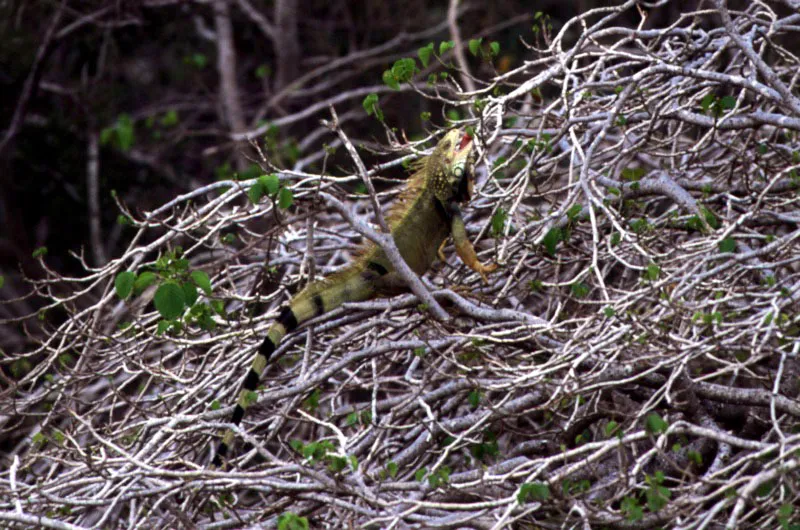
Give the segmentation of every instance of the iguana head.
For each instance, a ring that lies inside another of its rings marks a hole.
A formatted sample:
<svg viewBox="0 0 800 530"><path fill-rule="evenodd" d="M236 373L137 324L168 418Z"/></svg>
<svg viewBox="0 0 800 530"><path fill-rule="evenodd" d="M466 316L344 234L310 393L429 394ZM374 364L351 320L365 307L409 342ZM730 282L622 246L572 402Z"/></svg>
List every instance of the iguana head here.
<svg viewBox="0 0 800 530"><path fill-rule="evenodd" d="M467 132L457 129L450 131L440 140L428 161L428 168L431 179L430 183L436 197L444 203L454 199L458 202L463 202L469 200L473 189L474 157L473 140Z"/></svg>

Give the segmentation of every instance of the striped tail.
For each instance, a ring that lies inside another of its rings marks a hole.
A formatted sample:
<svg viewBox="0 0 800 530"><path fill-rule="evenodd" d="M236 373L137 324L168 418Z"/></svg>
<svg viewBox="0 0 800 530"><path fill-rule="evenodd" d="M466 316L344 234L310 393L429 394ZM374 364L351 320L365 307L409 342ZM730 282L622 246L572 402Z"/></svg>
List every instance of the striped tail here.
<svg viewBox="0 0 800 530"><path fill-rule="evenodd" d="M232 416L231 423L239 425L247 408L253 401L252 396L270 359L283 337L296 329L300 324L335 308L346 302L367 300L375 294L375 280L386 273L386 268L376 263L368 263L366 269L352 268L335 275L329 279L311 284L292 300L289 307L285 307L270 328L258 351L245 380ZM229 429L224 434L212 462L215 467L221 468L234 440L235 432Z"/></svg>

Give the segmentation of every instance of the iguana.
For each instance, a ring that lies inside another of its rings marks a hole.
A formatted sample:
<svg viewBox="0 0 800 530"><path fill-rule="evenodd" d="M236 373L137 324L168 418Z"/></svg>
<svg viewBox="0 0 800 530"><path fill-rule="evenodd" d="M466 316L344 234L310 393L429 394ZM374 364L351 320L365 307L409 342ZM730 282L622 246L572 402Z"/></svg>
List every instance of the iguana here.
<svg viewBox="0 0 800 530"><path fill-rule="evenodd" d="M386 219L394 241L403 259L416 274L422 275L438 256L444 261L442 250L448 237L452 235L457 253L465 264L478 273L486 282L486 274L495 270L496 264L485 265L480 262L466 232L459 204L471 199L475 154L471 135L456 129L450 131L440 140L431 155L415 163L416 170L391 208ZM404 283L392 266L384 251L371 242L350 265L326 279L309 284L291 300L268 330L245 379L231 421L235 425L239 424L269 360L282 338L296 329L300 324L335 308L346 302L360 301L396 292ZM227 430L213 459L213 466L220 467L234 439L234 431Z"/></svg>

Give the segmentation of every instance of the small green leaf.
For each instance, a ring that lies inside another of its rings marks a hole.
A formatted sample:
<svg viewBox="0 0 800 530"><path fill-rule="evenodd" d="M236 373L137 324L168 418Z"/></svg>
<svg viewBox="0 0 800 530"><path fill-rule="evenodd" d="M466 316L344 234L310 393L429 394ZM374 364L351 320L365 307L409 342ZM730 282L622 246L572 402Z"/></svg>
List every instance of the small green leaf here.
<svg viewBox="0 0 800 530"><path fill-rule="evenodd" d="M258 182L262 187L264 192L273 197L278 192L280 185L279 178L277 174L269 174L267 175L262 175L258 178Z"/></svg>
<svg viewBox="0 0 800 530"><path fill-rule="evenodd" d="M532 483L525 483L520 486L520 490L517 496L517 500L519 504L524 504L531 501L545 502L550 496L549 484L538 482Z"/></svg>
<svg viewBox="0 0 800 530"><path fill-rule="evenodd" d="M383 83L395 90L399 90L399 83L397 79L394 75L391 70L387 70L383 72L382 77Z"/></svg>
<svg viewBox="0 0 800 530"><path fill-rule="evenodd" d="M5 279L3 275L0 275L0 287L1 289L4 285Z"/></svg>
<svg viewBox="0 0 800 530"><path fill-rule="evenodd" d="M199 69L204 69L208 61L206 56L201 53L194 53L190 58L189 62Z"/></svg>
<svg viewBox="0 0 800 530"><path fill-rule="evenodd" d="M291 512L285 512L278 517L278 521L277 530L309 530L309 523L308 518L299 516Z"/></svg>
<svg viewBox="0 0 800 530"><path fill-rule="evenodd" d="M473 409L477 408L479 406L481 397L481 393L478 389L473 389L468 395L468 401Z"/></svg>
<svg viewBox="0 0 800 530"><path fill-rule="evenodd" d="M427 467L419 469L415 473L415 480L419 482L423 481L427 472Z"/></svg>
<svg viewBox="0 0 800 530"><path fill-rule="evenodd" d="M160 120L160 124L165 127L170 127L176 125L179 121L179 117L177 111L172 109L165 113Z"/></svg>
<svg viewBox="0 0 800 530"><path fill-rule="evenodd" d="M285 187L281 188L279 193L278 204L281 209L288 209L293 203L293 194L291 190Z"/></svg>
<svg viewBox="0 0 800 530"><path fill-rule="evenodd" d="M477 56L480 50L480 46L482 42L482 38L478 38L480 39L471 39L468 44L469 51L475 56Z"/></svg>
<svg viewBox="0 0 800 530"><path fill-rule="evenodd" d="M47 252L47 247L43 246L42 246L40 247L39 247L33 251L32 256L35 260L46 255L48 251Z"/></svg>
<svg viewBox="0 0 800 530"><path fill-rule="evenodd" d="M371 93L366 96L362 102L362 106L367 114L368 116L373 114L375 111L375 107L377 104L379 99L377 93Z"/></svg>
<svg viewBox="0 0 800 530"><path fill-rule="evenodd" d="M391 461L386 465L386 467L390 477L395 478L398 472L398 466L395 462Z"/></svg>
<svg viewBox="0 0 800 530"><path fill-rule="evenodd" d="M157 290L154 297L154 304L160 315L167 320L173 320L181 315L185 306L185 297L184 290L175 281L169 281L161 285Z"/></svg>
<svg viewBox="0 0 800 530"><path fill-rule="evenodd" d="M708 112L709 109L716 99L715 95L712 92L703 97L700 103L701 107L704 112Z"/></svg>
<svg viewBox="0 0 800 530"><path fill-rule="evenodd" d="M606 425L604 428L605 436L608 438L615 434L618 429L619 425L618 423L612 420L610 420Z"/></svg>
<svg viewBox="0 0 800 530"><path fill-rule="evenodd" d="M650 281L655 281L659 278L660 272L660 268L658 265L650 263L647 267L645 274L646 278Z"/></svg>
<svg viewBox="0 0 800 530"><path fill-rule="evenodd" d="M454 48L454 41L444 41L439 43L439 54L440 56L444 54L448 51Z"/></svg>
<svg viewBox="0 0 800 530"><path fill-rule="evenodd" d="M197 288L194 283L190 282L183 282L182 287L184 294L184 298L186 306L192 306L197 301L198 295Z"/></svg>
<svg viewBox="0 0 800 530"><path fill-rule="evenodd" d="M644 511L637 501L635 497L625 497L620 504L620 509L626 516L629 521L634 522L641 520L644 516Z"/></svg>
<svg viewBox="0 0 800 530"><path fill-rule="evenodd" d="M256 403L258 399L258 395L256 391L244 390L243 394L245 406L249 407L250 406Z"/></svg>
<svg viewBox="0 0 800 530"><path fill-rule="evenodd" d="M433 52L433 43L430 43L426 46L418 49L418 56L423 66L423 68L427 68L431 56Z"/></svg>
<svg viewBox="0 0 800 530"><path fill-rule="evenodd" d="M391 72L398 82L407 82L411 80L416 70L416 61L412 58L402 58L395 62L392 67Z"/></svg>
<svg viewBox="0 0 800 530"><path fill-rule="evenodd" d="M267 65L265 64L260 64L255 71L255 76L260 79L264 79L269 76L271 72L271 68Z"/></svg>
<svg viewBox="0 0 800 530"><path fill-rule="evenodd" d="M496 41L492 41L489 46L490 46L490 53L492 57L494 57L498 55L500 51L500 44Z"/></svg>
<svg viewBox="0 0 800 530"><path fill-rule="evenodd" d="M136 277L134 273L129 271L125 271L118 274L115 279L115 290L118 297L123 300L129 297L134 287Z"/></svg>
<svg viewBox="0 0 800 530"><path fill-rule="evenodd" d="M721 253L733 253L736 249L736 240L730 237L728 237L719 242L719 249Z"/></svg>
<svg viewBox="0 0 800 530"><path fill-rule="evenodd" d="M140 295L146 289L156 281L157 277L155 273L148 271L146 271L141 273L137 276L133 286L133 294L136 296Z"/></svg>
<svg viewBox="0 0 800 530"><path fill-rule="evenodd" d="M579 215L583 208L581 204L574 204L567 210L566 214L570 221L574 221Z"/></svg>
<svg viewBox="0 0 800 530"><path fill-rule="evenodd" d="M249 199L253 204L257 204L263 195L264 191L264 188L261 183L257 181L250 187L247 193Z"/></svg>
<svg viewBox="0 0 800 530"><path fill-rule="evenodd" d="M120 149L125 152L129 151L133 144L134 140L134 126L129 114L120 114L115 125L116 136Z"/></svg>
<svg viewBox="0 0 800 530"><path fill-rule="evenodd" d="M612 318L616 313L614 308L609 306L606 306L603 311L605 316L608 318Z"/></svg>
<svg viewBox="0 0 800 530"><path fill-rule="evenodd" d="M730 96L725 96L720 100L720 104L721 108L726 110L733 109L736 104L736 97Z"/></svg>
<svg viewBox="0 0 800 530"><path fill-rule="evenodd" d="M203 290L206 295L210 295L212 291L212 286L208 274L201 270L193 270L190 275L195 284Z"/></svg>
<svg viewBox="0 0 800 530"><path fill-rule="evenodd" d="M507 217L508 217L507 213L503 207L498 207L497 211L493 214L491 221L491 229L493 237L498 238L502 236L506 223Z"/></svg>
<svg viewBox="0 0 800 530"><path fill-rule="evenodd" d="M583 298L588 295L590 291L590 287L584 283L579 282L571 285L571 290L574 296L578 298Z"/></svg>
<svg viewBox="0 0 800 530"><path fill-rule="evenodd" d="M654 412L647 415L645 423L646 429L649 433L654 434L658 434L666 432L668 427L668 423L657 413Z"/></svg>
<svg viewBox="0 0 800 530"><path fill-rule="evenodd" d="M221 409L221 405L219 401L217 400L213 400L210 405L210 410L215 411Z"/></svg>
<svg viewBox="0 0 800 530"><path fill-rule="evenodd" d="M556 249L558 244L563 238L563 233L561 229L562 228L554 227L547 232L542 241L543 246L544 245L547 252L551 257L555 257L556 253Z"/></svg>

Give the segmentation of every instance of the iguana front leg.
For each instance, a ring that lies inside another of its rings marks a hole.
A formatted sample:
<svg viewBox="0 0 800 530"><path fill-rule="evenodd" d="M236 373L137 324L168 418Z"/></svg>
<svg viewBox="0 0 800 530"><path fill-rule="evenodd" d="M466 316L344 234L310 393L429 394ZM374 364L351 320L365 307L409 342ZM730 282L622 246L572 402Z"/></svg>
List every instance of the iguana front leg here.
<svg viewBox="0 0 800 530"><path fill-rule="evenodd" d="M459 207L455 202L451 202L448 206L447 210L451 218L451 234L453 238L457 254L465 264L480 275L484 282L488 284L487 274L497 269L497 264L493 264L485 265L480 262L474 248L467 235L464 222Z"/></svg>

